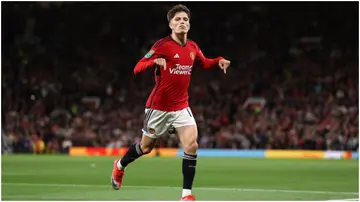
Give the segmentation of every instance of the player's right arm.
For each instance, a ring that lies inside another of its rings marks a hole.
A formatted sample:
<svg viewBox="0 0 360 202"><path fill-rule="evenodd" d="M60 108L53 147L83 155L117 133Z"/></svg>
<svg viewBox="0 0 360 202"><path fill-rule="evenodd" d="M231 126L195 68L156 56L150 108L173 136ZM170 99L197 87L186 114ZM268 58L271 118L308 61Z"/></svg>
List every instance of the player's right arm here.
<svg viewBox="0 0 360 202"><path fill-rule="evenodd" d="M158 65L164 67L166 70L166 61L163 57L161 53L161 48L164 42L163 41L165 40L159 40L154 44L150 50L136 65L133 71L135 75L140 73L148 69Z"/></svg>

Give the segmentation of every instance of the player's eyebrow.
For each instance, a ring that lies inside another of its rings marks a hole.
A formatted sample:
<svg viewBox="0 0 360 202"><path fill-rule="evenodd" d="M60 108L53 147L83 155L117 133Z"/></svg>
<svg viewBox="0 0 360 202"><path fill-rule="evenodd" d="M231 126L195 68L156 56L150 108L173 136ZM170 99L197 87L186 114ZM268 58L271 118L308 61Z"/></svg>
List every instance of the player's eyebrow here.
<svg viewBox="0 0 360 202"><path fill-rule="evenodd" d="M190 20L189 19L188 17L175 17L175 20L180 20L182 18L186 21Z"/></svg>

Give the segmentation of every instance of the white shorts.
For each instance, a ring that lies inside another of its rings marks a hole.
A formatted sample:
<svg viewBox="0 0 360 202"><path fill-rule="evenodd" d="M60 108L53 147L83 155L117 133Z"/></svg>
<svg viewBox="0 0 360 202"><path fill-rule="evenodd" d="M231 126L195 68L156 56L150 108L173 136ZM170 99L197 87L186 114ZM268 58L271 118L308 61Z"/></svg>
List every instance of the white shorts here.
<svg viewBox="0 0 360 202"><path fill-rule="evenodd" d="M158 138L162 135L168 132L168 130L172 127L176 128L184 126L192 125L196 125L196 122L191 111L189 107L178 111L168 112L157 110L149 108L146 108L145 111L144 125L142 130L143 134L149 137L154 138Z"/></svg>

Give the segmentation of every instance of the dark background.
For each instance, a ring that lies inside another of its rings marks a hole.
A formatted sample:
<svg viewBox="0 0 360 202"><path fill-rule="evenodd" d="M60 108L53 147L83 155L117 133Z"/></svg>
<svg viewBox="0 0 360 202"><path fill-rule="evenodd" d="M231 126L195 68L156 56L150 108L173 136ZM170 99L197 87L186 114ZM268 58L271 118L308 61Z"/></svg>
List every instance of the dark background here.
<svg viewBox="0 0 360 202"><path fill-rule="evenodd" d="M207 57L223 56L233 62L226 76L218 68L211 70L194 69L189 91L191 107L198 123L200 148L264 149L358 150L358 2L278 2L274 3L248 2L184 2L192 12L189 38L195 41ZM2 136L3 152L65 152L70 145L120 147L127 146L140 140L145 101L153 86L154 82L150 71L135 77L132 72L136 63L149 49L154 42L170 33L166 18L167 10L177 2L36 2L2 2ZM266 105L261 110L251 107L243 107L244 102L250 97L259 97L266 100ZM165 135L159 142L159 147L179 147L177 136ZM42 150L40 144L46 144Z"/></svg>

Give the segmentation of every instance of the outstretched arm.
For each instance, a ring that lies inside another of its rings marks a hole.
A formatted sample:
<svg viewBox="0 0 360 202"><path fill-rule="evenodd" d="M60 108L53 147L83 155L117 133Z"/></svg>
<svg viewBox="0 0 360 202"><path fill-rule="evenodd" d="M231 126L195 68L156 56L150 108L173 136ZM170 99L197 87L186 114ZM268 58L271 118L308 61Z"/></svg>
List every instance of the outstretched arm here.
<svg viewBox="0 0 360 202"><path fill-rule="evenodd" d="M230 61L227 60L222 57L219 57L212 59L207 58L204 56L199 48L197 48L197 51L195 60L195 64L200 66L206 69L212 68L218 65L220 68L224 70L224 73L226 73L226 69L230 66Z"/></svg>

